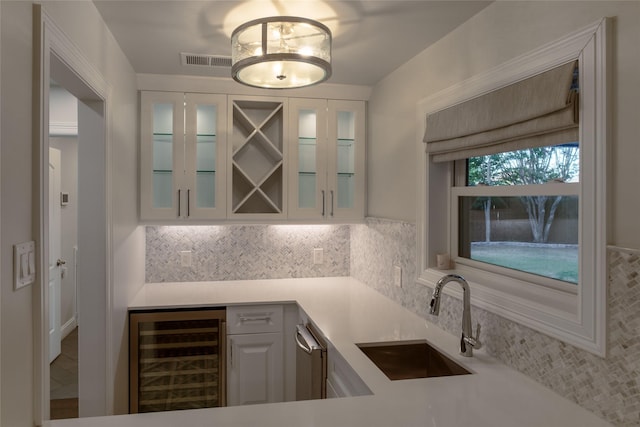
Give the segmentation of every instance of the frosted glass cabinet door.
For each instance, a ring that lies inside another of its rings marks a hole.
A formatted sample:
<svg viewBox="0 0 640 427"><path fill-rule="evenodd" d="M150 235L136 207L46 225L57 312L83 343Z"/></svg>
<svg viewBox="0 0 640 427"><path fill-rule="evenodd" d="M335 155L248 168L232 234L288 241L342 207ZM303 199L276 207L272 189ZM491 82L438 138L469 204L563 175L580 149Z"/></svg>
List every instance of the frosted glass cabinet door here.
<svg viewBox="0 0 640 427"><path fill-rule="evenodd" d="M180 191L180 187L183 177L183 166L184 162L183 149L184 120L183 107L183 95L178 93L144 92L141 95L141 218L146 219L171 219L178 218Z"/></svg>
<svg viewBox="0 0 640 427"><path fill-rule="evenodd" d="M327 101L322 99L290 99L289 103L290 149L289 153L290 157L289 180L290 185L289 214L291 218L302 219L321 219L325 217L327 212L326 207L327 189L326 185L327 133Z"/></svg>
<svg viewBox="0 0 640 427"><path fill-rule="evenodd" d="M340 101L317 99L290 99L289 104L290 109L289 126L290 141L289 194L289 219L334 220L360 220L364 218L365 182L365 107L363 101Z"/></svg>
<svg viewBox="0 0 640 427"><path fill-rule="evenodd" d="M365 183L365 109L364 102L358 101L340 101L328 100L329 126L328 148L329 158L328 165L329 217L339 219L364 219Z"/></svg>
<svg viewBox="0 0 640 427"><path fill-rule="evenodd" d="M189 219L203 219L224 218L226 214L225 205L226 194L225 190L226 152L226 132L223 131L226 124L226 116L227 112L225 95L194 94L188 93L185 97L185 115L186 119L185 150L186 167L185 167L187 194L187 215Z"/></svg>
<svg viewBox="0 0 640 427"><path fill-rule="evenodd" d="M225 172L226 168L226 95L218 95L164 92L141 92L141 220L199 220L224 218L226 214Z"/></svg>

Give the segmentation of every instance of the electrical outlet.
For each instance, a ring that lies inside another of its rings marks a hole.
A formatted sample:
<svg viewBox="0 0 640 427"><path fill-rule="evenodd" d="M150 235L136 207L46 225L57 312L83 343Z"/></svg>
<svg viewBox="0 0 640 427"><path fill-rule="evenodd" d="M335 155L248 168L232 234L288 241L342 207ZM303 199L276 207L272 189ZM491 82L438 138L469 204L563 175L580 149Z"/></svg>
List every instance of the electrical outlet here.
<svg viewBox="0 0 640 427"><path fill-rule="evenodd" d="M180 251L180 255L181 265L183 267L191 267L192 265L192 252L190 251Z"/></svg>
<svg viewBox="0 0 640 427"><path fill-rule="evenodd" d="M400 266L394 266L394 282L395 286L401 288L402 286L402 270Z"/></svg>
<svg viewBox="0 0 640 427"><path fill-rule="evenodd" d="M314 264L323 264L323 248L314 248L313 253L313 260Z"/></svg>

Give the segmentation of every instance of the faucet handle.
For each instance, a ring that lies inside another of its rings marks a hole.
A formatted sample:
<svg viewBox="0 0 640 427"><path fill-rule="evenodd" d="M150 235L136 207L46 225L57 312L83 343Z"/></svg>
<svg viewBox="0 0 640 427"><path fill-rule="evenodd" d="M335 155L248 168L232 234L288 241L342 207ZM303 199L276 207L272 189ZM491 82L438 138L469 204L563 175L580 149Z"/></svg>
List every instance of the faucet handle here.
<svg viewBox="0 0 640 427"><path fill-rule="evenodd" d="M476 333L475 337L463 337L464 342L469 345L473 348L475 349L479 349L483 346L479 338L480 337L481 327L480 323L477 323L476 329Z"/></svg>

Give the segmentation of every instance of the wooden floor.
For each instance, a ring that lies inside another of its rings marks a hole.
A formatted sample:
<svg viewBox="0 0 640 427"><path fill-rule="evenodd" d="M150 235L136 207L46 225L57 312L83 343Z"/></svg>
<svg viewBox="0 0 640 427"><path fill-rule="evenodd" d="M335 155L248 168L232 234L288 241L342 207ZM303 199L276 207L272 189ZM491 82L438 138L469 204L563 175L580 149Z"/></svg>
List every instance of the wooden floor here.
<svg viewBox="0 0 640 427"><path fill-rule="evenodd" d="M74 418L78 418L78 398L69 398L67 399L52 399L50 402L50 419L53 420L65 419Z"/></svg>
<svg viewBox="0 0 640 427"><path fill-rule="evenodd" d="M61 353L50 365L50 419L78 418L78 331L77 328L62 340Z"/></svg>

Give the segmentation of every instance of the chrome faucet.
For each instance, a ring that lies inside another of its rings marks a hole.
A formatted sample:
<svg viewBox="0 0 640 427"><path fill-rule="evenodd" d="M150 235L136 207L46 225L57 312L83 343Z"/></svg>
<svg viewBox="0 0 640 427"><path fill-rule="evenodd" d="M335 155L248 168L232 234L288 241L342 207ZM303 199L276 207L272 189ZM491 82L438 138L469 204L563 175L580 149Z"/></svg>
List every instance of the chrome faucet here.
<svg viewBox="0 0 640 427"><path fill-rule="evenodd" d="M430 314L438 316L439 312L441 296L441 292L444 286L449 282L454 281L461 285L463 292L463 312L462 321L461 354L467 357L473 356L473 348L477 349L481 348L481 344L479 340L480 330L480 324L477 325L475 338L473 338L471 321L470 298L470 289L468 284L462 276L454 274L444 275L436 284L430 303Z"/></svg>

